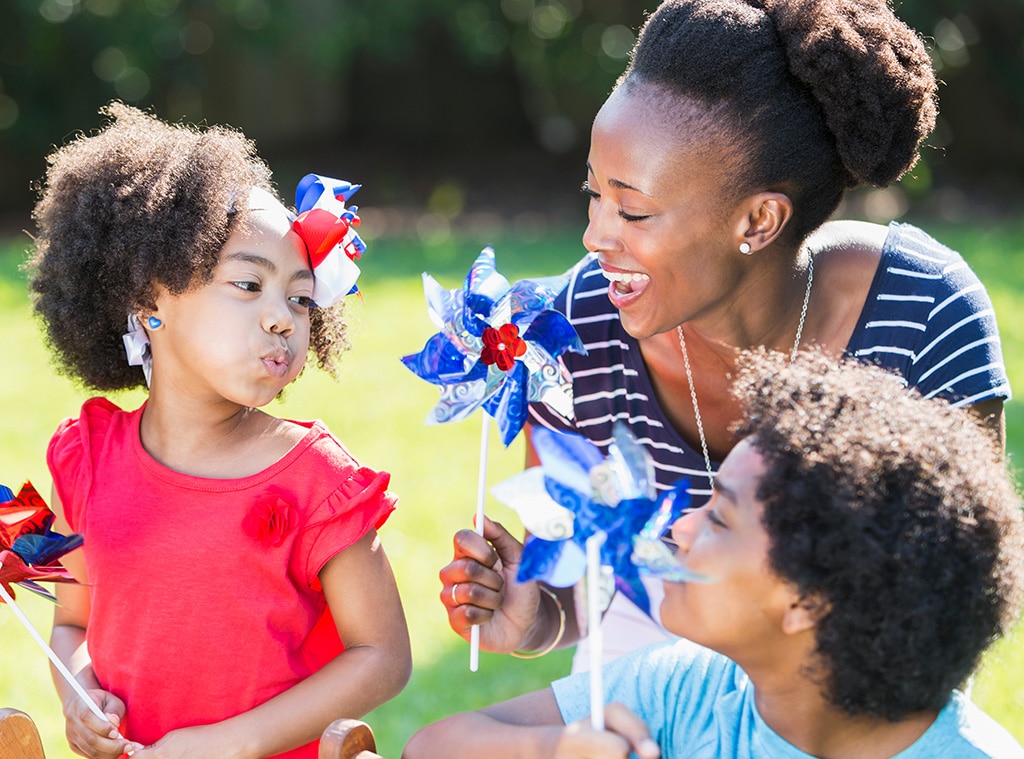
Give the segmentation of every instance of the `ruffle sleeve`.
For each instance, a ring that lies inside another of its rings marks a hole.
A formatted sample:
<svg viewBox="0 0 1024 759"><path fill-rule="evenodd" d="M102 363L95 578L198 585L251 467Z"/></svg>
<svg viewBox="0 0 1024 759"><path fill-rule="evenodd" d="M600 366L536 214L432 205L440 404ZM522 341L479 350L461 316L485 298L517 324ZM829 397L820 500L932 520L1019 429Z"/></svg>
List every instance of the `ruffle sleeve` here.
<svg viewBox="0 0 1024 759"><path fill-rule="evenodd" d="M63 508L65 518L74 532L84 532L82 507L92 486L94 469L93 456L96 441L103 439L115 413L121 410L104 398L93 398L83 404L78 418L68 418L62 421L51 438L47 451L47 463L51 473L55 490Z"/></svg>
<svg viewBox="0 0 1024 759"><path fill-rule="evenodd" d="M300 539L300 555L306 556L305 569L307 582L313 589L319 589L318 574L325 564L338 553L357 542L371 529L379 529L395 509L398 498L386 490L390 481L390 473L364 467L353 468L351 475L333 492L323 502L310 517Z"/></svg>

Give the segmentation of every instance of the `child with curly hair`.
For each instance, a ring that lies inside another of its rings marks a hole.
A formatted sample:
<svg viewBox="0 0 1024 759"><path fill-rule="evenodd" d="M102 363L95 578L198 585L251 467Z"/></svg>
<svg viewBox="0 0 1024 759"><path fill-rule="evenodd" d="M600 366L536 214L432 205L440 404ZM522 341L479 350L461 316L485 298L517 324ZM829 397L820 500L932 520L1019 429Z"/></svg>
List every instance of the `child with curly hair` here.
<svg viewBox="0 0 1024 759"><path fill-rule="evenodd" d="M734 389L745 415L735 429L739 440L722 462L709 502L677 519L671 529L679 561L707 582L664 582L663 622L679 638L628 654L603 667L606 731L590 728L589 673L577 673L537 692L427 726L411 738L403 757L540 757L736 759L885 758L930 759L934 757L1022 759L1024 749L961 691L988 646L1015 623L1024 587L1024 523L1020 500L1000 449L976 416L939 399L927 400L882 369L809 351L791 363L787 354L751 351L740 355ZM519 544L504 530L496 544L503 563L519 564Z"/></svg>
<svg viewBox="0 0 1024 759"><path fill-rule="evenodd" d="M62 371L99 392L149 386L147 401L129 412L100 397L87 400L77 417L61 422L47 450L58 526L84 535L84 546L65 560L82 584L60 586L51 643L111 721L104 724L59 680L70 746L83 756L104 759L132 751L136 757L317 757L317 737L337 717L363 715L401 691L412 670L408 632L394 577L376 532L396 506L387 473L362 466L321 423L279 419L260 410L301 374L308 351L329 371L346 341L340 307L323 299L324 286L310 261L314 242L274 193L269 169L243 134L230 128L173 125L118 102L101 111L110 121L96 134L80 136L52 153L33 216L39 230L30 267L35 306Z"/></svg>

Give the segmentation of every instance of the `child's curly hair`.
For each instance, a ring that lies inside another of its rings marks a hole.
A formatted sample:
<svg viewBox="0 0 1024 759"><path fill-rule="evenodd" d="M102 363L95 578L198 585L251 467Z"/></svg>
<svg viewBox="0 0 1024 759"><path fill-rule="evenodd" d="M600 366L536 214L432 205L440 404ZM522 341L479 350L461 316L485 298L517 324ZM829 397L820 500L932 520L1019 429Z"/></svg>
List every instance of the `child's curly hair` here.
<svg viewBox="0 0 1024 759"><path fill-rule="evenodd" d="M748 353L735 386L747 414L737 430L741 437L751 436L767 467L756 494L764 506L762 522L770 538L770 568L826 609L816 628L817 665L809 672L833 703L847 712L897 720L912 712L941 709L954 688L962 685L976 667L984 650L1012 624L1019 607L1024 579L1024 525L1020 500L995 438L972 413L939 400L926 400L884 370L847 360L841 368L822 354L804 355L791 364L783 355Z"/></svg>
<svg viewBox="0 0 1024 759"><path fill-rule="evenodd" d="M117 101L100 110L110 122L92 136L83 134L47 156L47 169L32 216L38 228L34 253L28 263L35 310L45 323L46 337L61 370L94 389L106 391L146 386L142 367L128 365L123 341L128 315L154 308L154 286L158 283L176 295L209 281L221 249L236 226L244 220L245 204L235 202L256 186L274 193L270 170L256 152L254 143L238 131L222 126L173 125ZM334 360L347 345L340 306L311 310L310 350L320 367L332 372Z"/></svg>

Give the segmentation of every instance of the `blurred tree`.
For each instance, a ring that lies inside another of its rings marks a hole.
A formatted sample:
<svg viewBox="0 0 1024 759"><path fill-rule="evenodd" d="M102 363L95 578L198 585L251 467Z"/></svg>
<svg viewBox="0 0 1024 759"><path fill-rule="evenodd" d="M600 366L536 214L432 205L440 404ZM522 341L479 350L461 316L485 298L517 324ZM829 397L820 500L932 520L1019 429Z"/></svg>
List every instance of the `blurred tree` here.
<svg viewBox="0 0 1024 759"><path fill-rule="evenodd" d="M502 159L522 175L530 165L582 171L590 122L624 66L638 27L658 3L653 0L244 0L8 0L0 5L0 176L0 208L22 215L33 200L27 184L42 175L44 153L76 130L96 127L98 107L114 98L153 109L165 118L235 124L247 131L283 179L307 166L354 165L362 178L371 170L391 177L377 187L394 197L420 201L444 173L479 175L490 165L502 173ZM1024 191L1024 53L1024 0L902 0L897 12L929 39L942 80L942 120L923 164L904 184L911 194L956 181L971 193L1016 201ZM435 175L420 188L417 174Z"/></svg>

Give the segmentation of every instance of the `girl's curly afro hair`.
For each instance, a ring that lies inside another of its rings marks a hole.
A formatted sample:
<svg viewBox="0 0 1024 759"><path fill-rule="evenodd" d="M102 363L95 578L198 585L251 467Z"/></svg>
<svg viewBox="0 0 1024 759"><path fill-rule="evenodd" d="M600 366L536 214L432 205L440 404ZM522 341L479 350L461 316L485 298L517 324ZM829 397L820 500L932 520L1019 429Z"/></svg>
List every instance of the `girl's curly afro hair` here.
<svg viewBox="0 0 1024 759"><path fill-rule="evenodd" d="M33 217L37 227L34 254L28 263L35 310L44 322L47 340L62 371L94 389L106 391L146 386L141 366L128 366L122 339L129 316L152 308L155 283L177 294L208 281L222 248L236 224L243 222L244 208L236 209L235 198L246 198L252 186L274 192L269 168L257 154L253 142L234 129L172 124L115 101L99 111L110 121L94 135L82 134L50 154ZM312 310L310 348L320 366L331 371L334 357L346 346L340 307Z"/></svg>

